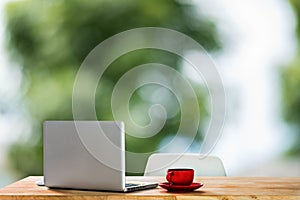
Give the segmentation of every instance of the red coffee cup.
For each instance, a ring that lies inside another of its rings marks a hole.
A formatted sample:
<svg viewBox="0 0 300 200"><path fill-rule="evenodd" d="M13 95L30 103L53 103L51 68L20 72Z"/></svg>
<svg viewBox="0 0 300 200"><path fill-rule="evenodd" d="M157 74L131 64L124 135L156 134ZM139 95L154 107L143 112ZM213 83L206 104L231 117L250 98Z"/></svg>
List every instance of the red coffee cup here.
<svg viewBox="0 0 300 200"><path fill-rule="evenodd" d="M194 176L194 170L189 168L179 168L177 169L168 169L166 177L167 181L172 184L177 185L189 185L193 182Z"/></svg>

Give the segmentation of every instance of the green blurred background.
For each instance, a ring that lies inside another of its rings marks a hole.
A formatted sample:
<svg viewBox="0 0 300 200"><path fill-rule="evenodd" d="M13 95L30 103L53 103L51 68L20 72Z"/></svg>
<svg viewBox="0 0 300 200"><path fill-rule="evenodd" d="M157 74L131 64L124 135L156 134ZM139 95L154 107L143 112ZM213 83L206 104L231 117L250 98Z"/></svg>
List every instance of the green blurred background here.
<svg viewBox="0 0 300 200"><path fill-rule="evenodd" d="M28 140L15 142L10 148L9 153L10 160L14 169L19 172L21 176L42 174L42 133L41 126L44 120L69 120L73 119L72 110L72 91L76 73L84 59L93 48L107 38L120 32L137 27L163 27L173 29L189 35L209 50L215 50L219 48L220 44L217 37L215 25L210 21L200 16L196 17L192 5L169 0L160 1L156 0L136 1L82 1L76 0L71 2L63 1L54 1L42 2L38 0L9 3L6 7L8 42L11 56L21 64L24 75L23 83L27 86L24 101L32 119L32 131ZM146 63L155 62L164 64L179 69L180 61L179 57L167 52L148 49L130 52L116 60L102 76L96 95L96 109L99 120L113 120L110 102L113 87L122 75L135 66ZM144 139L126 135L126 146L128 151L135 152L154 152L162 139L176 133L180 122L180 111L173 116L169 116L163 129L153 137ZM153 102L143 99L140 94L144 89L149 93L154 93L158 86L142 86L135 92L130 100L132 111L136 107L146 112ZM173 106L168 110L178 110L179 105L174 95L168 104ZM201 101L201 93L198 92L199 103ZM140 114L131 118L141 118ZM201 137L199 127L198 141ZM147 119L144 123L150 123ZM135 163L145 162L144 160Z"/></svg>
<svg viewBox="0 0 300 200"><path fill-rule="evenodd" d="M5 42L6 48L13 63L12 68L20 68L21 76L20 91L18 104L26 119L27 129L16 139L11 142L6 152L7 164L13 180L30 175L42 175L42 155L43 151L42 136L42 121L47 120L69 120L73 119L72 110L72 93L74 80L78 69L86 56L95 46L111 36L126 30L139 27L164 27L179 31L186 34L196 40L208 51L215 56L223 53L232 45L230 40L225 40L217 19L205 12L205 5L201 10L201 5L194 1L152 0L140 1L136 0L116 1L103 0L91 1L83 1L75 0L71 1L55 0L44 1L34 0L8 2L5 6ZM115 60L104 74L96 93L96 108L99 120L113 120L110 101L113 87L122 75L137 65L153 62L161 63L172 67L180 72L184 71L181 58L168 52L150 49L145 49L126 54ZM289 125L290 129L288 138L293 138L284 152L281 156L299 158L300 153L300 56L298 48L296 56L286 67L274 68L279 78L282 116ZM168 112L168 118L164 127L160 132L151 138L143 139L126 135L126 149L135 152L155 152L163 141L170 140L176 132L180 122L180 111L176 97L171 95L166 103L170 106L167 110L171 111L178 110L175 114ZM144 93L153 94L159 86L145 86L138 89L131 98L130 103L133 118L139 119L143 123L149 123L149 118L141 119L145 112L154 102L142 97ZM209 119L210 113L207 102L208 93L204 84L190 79L197 95L202 122ZM189 151L197 153L201 145L206 124L200 123L197 136ZM296 0L291 1L297 23L300 18L300 3ZM5 101L0 101L1 113L6 113L12 110ZM299 28L297 28L297 38L300 38ZM144 165L146 160L138 161ZM228 104L235 104L229 99Z"/></svg>

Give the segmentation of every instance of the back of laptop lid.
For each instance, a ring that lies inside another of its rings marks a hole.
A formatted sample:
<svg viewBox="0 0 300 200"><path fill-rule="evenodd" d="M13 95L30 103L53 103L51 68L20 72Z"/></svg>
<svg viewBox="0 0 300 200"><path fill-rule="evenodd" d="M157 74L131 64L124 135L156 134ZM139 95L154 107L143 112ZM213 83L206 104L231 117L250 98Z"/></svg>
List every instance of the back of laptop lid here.
<svg viewBox="0 0 300 200"><path fill-rule="evenodd" d="M45 185L49 187L81 189L100 190L123 191L125 186L125 163L124 126L123 122L85 121L45 121L44 125L44 177Z"/></svg>

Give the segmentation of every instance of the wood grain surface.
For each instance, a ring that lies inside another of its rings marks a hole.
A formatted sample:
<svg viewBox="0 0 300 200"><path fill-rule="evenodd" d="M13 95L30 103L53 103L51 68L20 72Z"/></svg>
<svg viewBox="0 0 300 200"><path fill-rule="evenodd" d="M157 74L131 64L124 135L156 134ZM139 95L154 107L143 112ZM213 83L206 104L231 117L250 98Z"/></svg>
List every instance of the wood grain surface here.
<svg viewBox="0 0 300 200"><path fill-rule="evenodd" d="M190 200L194 199L223 200L231 200L235 199L239 200L256 199L264 199L268 200L273 199L283 199L300 200L300 178L289 178L267 177L196 177L194 182L200 182L204 184L204 186L192 192L184 193L185 192L171 193L159 187L155 189L146 190L129 193L106 192L96 191L71 190L57 189L49 189L45 187L36 186L35 182L42 177L31 176L0 189L0 200L6 200L10 199L17 200L48 200L78 200L127 199L135 199L133 200L144 199ZM162 182L166 181L164 177L128 177L127 181L146 181L153 182L153 181Z"/></svg>

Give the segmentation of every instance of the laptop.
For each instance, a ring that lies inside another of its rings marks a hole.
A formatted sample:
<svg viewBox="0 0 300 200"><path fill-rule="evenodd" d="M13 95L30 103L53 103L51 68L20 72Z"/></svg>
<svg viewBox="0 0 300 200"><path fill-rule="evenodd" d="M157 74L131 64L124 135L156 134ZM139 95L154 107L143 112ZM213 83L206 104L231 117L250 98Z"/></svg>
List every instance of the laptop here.
<svg viewBox="0 0 300 200"><path fill-rule="evenodd" d="M115 121L45 121L43 125L44 143L44 185L50 188L62 188L92 190L99 190L123 192L129 192L133 191L153 188L157 187L158 183L125 183L125 130L123 122Z"/></svg>

